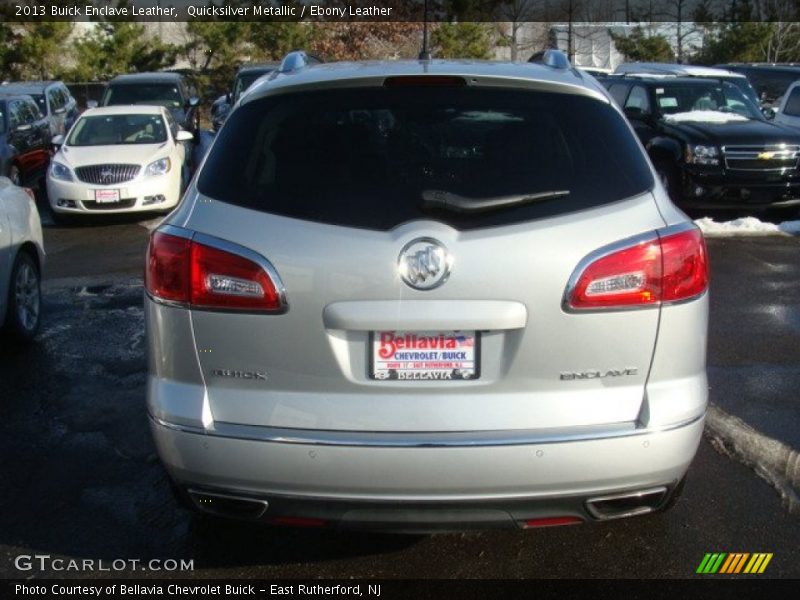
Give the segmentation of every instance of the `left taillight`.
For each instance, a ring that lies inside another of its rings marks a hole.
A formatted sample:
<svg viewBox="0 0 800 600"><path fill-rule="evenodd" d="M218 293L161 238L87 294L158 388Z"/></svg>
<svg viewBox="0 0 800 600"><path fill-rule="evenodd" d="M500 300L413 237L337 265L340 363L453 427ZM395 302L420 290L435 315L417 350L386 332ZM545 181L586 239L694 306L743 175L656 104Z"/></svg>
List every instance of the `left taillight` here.
<svg viewBox="0 0 800 600"><path fill-rule="evenodd" d="M145 281L146 290L154 299L182 304L192 308L274 312L283 309L281 293L274 279L262 264L241 255L194 240L158 231L151 236L148 248Z"/></svg>
<svg viewBox="0 0 800 600"><path fill-rule="evenodd" d="M679 231L663 230L629 244L624 243L606 252L599 252L597 256L578 268L567 290L565 308L572 311L609 310L653 306L692 299L704 293L708 286L708 264L706 247L702 233L696 228L692 227Z"/></svg>

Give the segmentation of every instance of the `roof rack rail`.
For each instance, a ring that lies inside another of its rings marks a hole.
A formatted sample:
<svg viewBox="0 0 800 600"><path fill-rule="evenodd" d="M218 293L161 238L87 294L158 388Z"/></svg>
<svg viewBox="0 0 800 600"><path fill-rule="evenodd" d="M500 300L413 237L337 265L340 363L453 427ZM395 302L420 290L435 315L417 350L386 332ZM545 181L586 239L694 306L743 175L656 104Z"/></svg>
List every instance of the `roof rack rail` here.
<svg viewBox="0 0 800 600"><path fill-rule="evenodd" d="M314 55L306 53L305 51L300 50L290 52L284 57L278 70L281 73L287 73L296 71L313 65L323 63L322 59Z"/></svg>

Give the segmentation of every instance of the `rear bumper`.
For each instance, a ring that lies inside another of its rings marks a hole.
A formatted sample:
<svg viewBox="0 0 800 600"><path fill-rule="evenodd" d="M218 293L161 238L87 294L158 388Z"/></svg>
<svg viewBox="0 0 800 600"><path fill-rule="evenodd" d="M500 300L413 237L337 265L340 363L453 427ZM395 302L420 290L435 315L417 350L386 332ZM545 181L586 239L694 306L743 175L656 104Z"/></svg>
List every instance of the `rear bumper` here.
<svg viewBox="0 0 800 600"><path fill-rule="evenodd" d="M684 424L659 431L637 430L636 434L570 441L495 445L413 446L349 445L244 439L194 432L152 419L151 425L158 451L173 480L183 492L220 494L262 502L266 510L252 517L272 521L286 517L324 520L341 527L417 531L522 526L527 520L569 515L588 521L598 517L586 508L588 499L644 489L665 488L662 504L687 470L700 441L704 420L702 416Z"/></svg>

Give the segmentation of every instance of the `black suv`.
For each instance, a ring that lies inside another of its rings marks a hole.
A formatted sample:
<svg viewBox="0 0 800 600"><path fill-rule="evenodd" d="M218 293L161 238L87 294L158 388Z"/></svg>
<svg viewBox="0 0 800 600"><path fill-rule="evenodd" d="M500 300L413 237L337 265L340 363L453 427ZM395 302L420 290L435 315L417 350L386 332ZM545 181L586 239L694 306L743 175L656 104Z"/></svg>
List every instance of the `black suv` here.
<svg viewBox="0 0 800 600"><path fill-rule="evenodd" d="M756 90L763 104L777 109L781 99L791 84L800 78L800 65L796 64L751 63L753 64L736 63L732 64L719 65L719 67L744 74Z"/></svg>
<svg viewBox="0 0 800 600"><path fill-rule="evenodd" d="M724 81L698 78L650 78L645 76L603 80L616 102L621 106L648 152L657 171L674 201L687 208L756 210L768 208L800 205L800 173L797 166L800 153L800 133L767 120L736 86Z"/></svg>
<svg viewBox="0 0 800 600"><path fill-rule="evenodd" d="M230 111L244 91L246 91L257 79L274 71L279 67L279 63L273 62L267 63L254 63L241 66L238 70L234 78L230 92L221 96L213 103L211 111L212 117L212 127L215 132L221 127Z"/></svg>
<svg viewBox="0 0 800 600"><path fill-rule="evenodd" d="M32 185L44 174L49 163L51 134L48 120L40 111L36 103L30 96L3 92L0 86L0 175L6 176L18 185Z"/></svg>
<svg viewBox="0 0 800 600"><path fill-rule="evenodd" d="M108 84L102 98L100 106L122 105L131 104L164 106L169 109L176 122L184 129L195 135L195 141L199 141L199 99L195 91L183 75L171 71L120 75L112 79Z"/></svg>
<svg viewBox="0 0 800 600"><path fill-rule="evenodd" d="M60 81L30 81L28 82L12 82L3 84L0 88L0 93L24 95L30 96L37 104L40 111L47 120L51 137L58 135L65 135L77 119L79 112L77 102L71 94L65 84Z"/></svg>

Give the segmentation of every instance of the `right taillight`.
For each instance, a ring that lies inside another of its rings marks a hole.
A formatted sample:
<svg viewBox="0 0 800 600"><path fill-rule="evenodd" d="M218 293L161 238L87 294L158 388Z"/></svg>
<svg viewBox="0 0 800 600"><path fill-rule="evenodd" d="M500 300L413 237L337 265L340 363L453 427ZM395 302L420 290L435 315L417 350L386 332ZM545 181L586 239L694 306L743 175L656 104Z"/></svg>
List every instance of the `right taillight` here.
<svg viewBox="0 0 800 600"><path fill-rule="evenodd" d="M598 257L581 266L572 279L566 295L566 308L573 311L634 308L659 305L665 302L674 302L690 299L703 293L708 288L708 263L704 239L699 229L693 228L682 231L674 232L656 232L651 236L605 252L600 252Z"/></svg>
<svg viewBox="0 0 800 600"><path fill-rule="evenodd" d="M262 262L213 245L156 230L152 235L148 246L145 285L147 292L155 299L179 304L194 308L248 311L276 312L284 308L282 296L279 285Z"/></svg>

